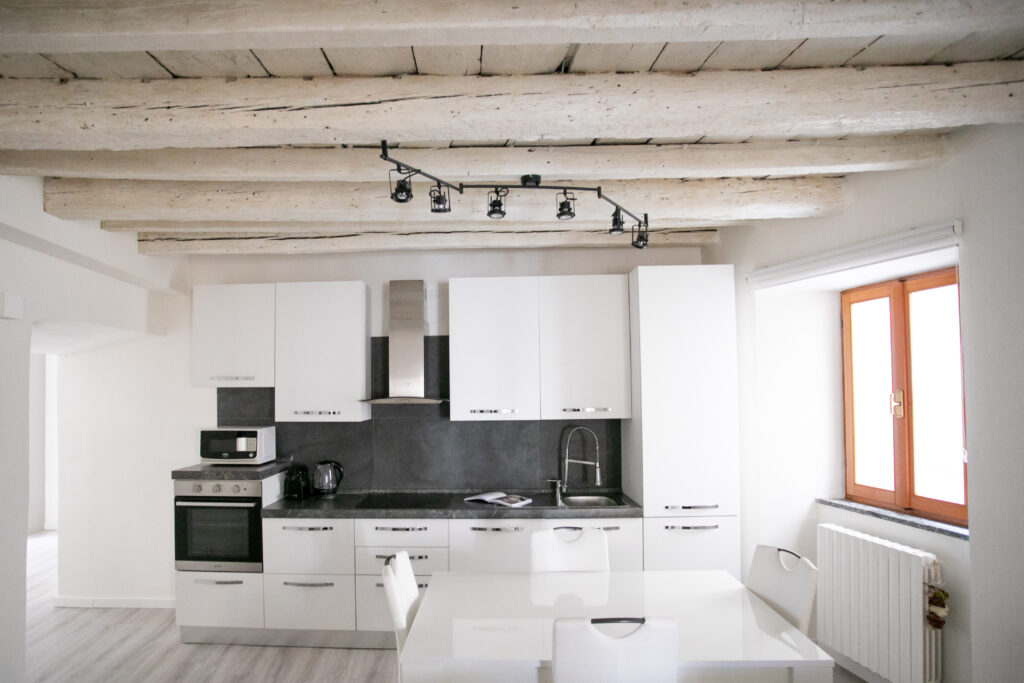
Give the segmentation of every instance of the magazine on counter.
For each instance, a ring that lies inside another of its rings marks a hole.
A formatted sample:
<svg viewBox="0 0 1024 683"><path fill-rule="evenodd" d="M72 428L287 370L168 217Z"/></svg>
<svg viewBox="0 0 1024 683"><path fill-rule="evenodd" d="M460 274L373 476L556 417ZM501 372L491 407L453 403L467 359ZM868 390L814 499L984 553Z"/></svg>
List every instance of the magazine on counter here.
<svg viewBox="0 0 1024 683"><path fill-rule="evenodd" d="M507 494L503 492L489 492L467 497L463 500L466 502L482 502L509 507L521 507L532 503L532 499L521 495L511 494Z"/></svg>

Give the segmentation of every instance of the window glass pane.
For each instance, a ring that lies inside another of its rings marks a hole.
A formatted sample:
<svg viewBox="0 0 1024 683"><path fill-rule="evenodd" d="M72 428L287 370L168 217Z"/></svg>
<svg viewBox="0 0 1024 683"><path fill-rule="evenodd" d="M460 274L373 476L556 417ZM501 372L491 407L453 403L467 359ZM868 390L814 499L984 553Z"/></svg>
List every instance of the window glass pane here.
<svg viewBox="0 0 1024 683"><path fill-rule="evenodd" d="M964 505L963 428L959 315L957 285L910 292L909 301L911 381L913 403L912 421L914 457L913 485L916 495Z"/></svg>
<svg viewBox="0 0 1024 683"><path fill-rule="evenodd" d="M893 424L890 409L890 394L892 390L892 370L889 297L855 303L851 305L852 366L854 425L854 479L857 484L891 491L894 487Z"/></svg>

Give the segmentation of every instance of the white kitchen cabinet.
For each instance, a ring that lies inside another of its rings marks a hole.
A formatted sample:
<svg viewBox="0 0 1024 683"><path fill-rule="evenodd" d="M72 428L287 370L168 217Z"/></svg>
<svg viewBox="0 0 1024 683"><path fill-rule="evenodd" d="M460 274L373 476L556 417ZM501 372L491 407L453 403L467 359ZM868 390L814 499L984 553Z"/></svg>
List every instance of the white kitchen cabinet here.
<svg viewBox="0 0 1024 683"><path fill-rule="evenodd" d="M444 519L390 519L379 518L375 519L355 519L355 543L357 547L393 546L402 548L419 547L447 547L449 535L448 520Z"/></svg>
<svg viewBox="0 0 1024 683"><path fill-rule="evenodd" d="M356 574L381 576L386 559L397 552L404 550L408 552L411 565L415 574L427 576L439 571L447 571L449 567L449 551L447 547L356 547Z"/></svg>
<svg viewBox="0 0 1024 683"><path fill-rule="evenodd" d="M355 577L351 575L283 574L264 574L265 627L269 629L341 630L352 630L356 629Z"/></svg>
<svg viewBox="0 0 1024 683"><path fill-rule="evenodd" d="M608 543L610 569L614 571L644 570L644 547L643 520L639 518L578 518L576 519L544 519L544 528L571 527L595 528L605 530Z"/></svg>
<svg viewBox="0 0 1024 683"><path fill-rule="evenodd" d="M268 573L340 574L354 574L353 537L353 519L264 518L263 523L264 571Z"/></svg>
<svg viewBox="0 0 1024 683"><path fill-rule="evenodd" d="M449 284L450 419L455 420L535 420L540 418L540 400L538 282L537 277L503 277L499 278L452 278Z"/></svg>
<svg viewBox="0 0 1024 683"><path fill-rule="evenodd" d="M238 285L198 285L193 288L191 344L191 383L197 387L273 387L275 383L275 284L242 284Z"/></svg>
<svg viewBox="0 0 1024 683"><path fill-rule="evenodd" d="M630 347L628 279L626 275L585 275L575 276L540 277L539 282L541 419L618 419L630 417Z"/></svg>
<svg viewBox="0 0 1024 683"><path fill-rule="evenodd" d="M644 519L644 569L650 570L724 569L732 573L736 578L740 579L740 533L738 516L709 516L705 517L665 517Z"/></svg>
<svg viewBox="0 0 1024 683"><path fill-rule="evenodd" d="M371 418L370 406L360 401L370 398L370 342L366 285L362 282L277 283L275 420L286 422L334 422L365 421Z"/></svg>
<svg viewBox="0 0 1024 683"><path fill-rule="evenodd" d="M362 631L393 631L394 627L386 597L381 574L356 576L356 629ZM429 583L430 577L416 575L416 581L421 593Z"/></svg>
<svg viewBox="0 0 1024 683"><path fill-rule="evenodd" d="M176 571L176 622L179 626L245 628L264 628L263 575L258 573L208 572Z"/></svg>
<svg viewBox="0 0 1024 683"><path fill-rule="evenodd" d="M531 568L531 547L530 536L533 532L544 528L544 519L452 519L449 523L449 562L452 571L479 572L529 572Z"/></svg>

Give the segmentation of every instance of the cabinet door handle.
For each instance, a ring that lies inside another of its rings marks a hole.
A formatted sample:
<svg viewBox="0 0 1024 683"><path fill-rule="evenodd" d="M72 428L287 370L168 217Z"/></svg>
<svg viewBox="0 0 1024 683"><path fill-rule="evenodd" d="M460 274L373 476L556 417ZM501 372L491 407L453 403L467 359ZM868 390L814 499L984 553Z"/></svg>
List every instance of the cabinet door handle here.
<svg viewBox="0 0 1024 683"><path fill-rule="evenodd" d="M342 412L338 410L294 410L292 414L302 416L323 416L338 415Z"/></svg>
<svg viewBox="0 0 1024 683"><path fill-rule="evenodd" d="M616 531L620 530L621 526L594 526L588 527L605 531ZM583 527L575 526L557 526L552 528L555 530L567 530L582 531Z"/></svg>
<svg viewBox="0 0 1024 683"><path fill-rule="evenodd" d="M194 583L198 584L211 585L241 585L245 582L242 580L222 580L200 579L194 579Z"/></svg>
<svg viewBox="0 0 1024 683"><path fill-rule="evenodd" d="M519 412L517 408L498 408L496 409L471 409L468 411L472 414L516 414Z"/></svg>
<svg viewBox="0 0 1024 683"><path fill-rule="evenodd" d="M720 508L718 504L705 504L703 505L668 505L664 506L665 509L670 510L680 509L681 510L712 509Z"/></svg>
<svg viewBox="0 0 1024 683"><path fill-rule="evenodd" d="M603 527L595 527L606 531L617 531L621 529L621 527L619 526L605 526Z"/></svg>
<svg viewBox="0 0 1024 683"><path fill-rule="evenodd" d="M416 583L417 587L423 589L427 588L429 584L423 583ZM376 583L376 587L380 588L384 588L384 584L382 583Z"/></svg>
<svg viewBox="0 0 1024 683"><path fill-rule="evenodd" d="M670 525L663 527L667 530L711 530L720 528L718 524L712 524L710 525Z"/></svg>
<svg viewBox="0 0 1024 683"><path fill-rule="evenodd" d="M408 532L428 531L429 527L425 526L413 527L387 527L377 526L373 528L377 531Z"/></svg>
<svg viewBox="0 0 1024 683"><path fill-rule="evenodd" d="M429 555L410 555L409 557L410 561L425 560L429 559ZM385 560L392 555L377 554L374 558Z"/></svg>
<svg viewBox="0 0 1024 683"><path fill-rule="evenodd" d="M611 407L568 407L562 409L562 412L569 413L586 413L607 412L611 412Z"/></svg>
<svg viewBox="0 0 1024 683"><path fill-rule="evenodd" d="M315 588L320 587L333 587L335 584L332 582L319 582L311 583L303 582L283 581L283 586L304 587L311 587Z"/></svg>
<svg viewBox="0 0 1024 683"><path fill-rule="evenodd" d="M332 526L281 526L282 530L303 531L331 531L335 528Z"/></svg>
<svg viewBox="0 0 1024 683"><path fill-rule="evenodd" d="M216 375L208 377L212 381L253 381L257 378L253 375Z"/></svg>
<svg viewBox="0 0 1024 683"><path fill-rule="evenodd" d="M470 531L493 532L519 532L523 531L523 527L470 527Z"/></svg>

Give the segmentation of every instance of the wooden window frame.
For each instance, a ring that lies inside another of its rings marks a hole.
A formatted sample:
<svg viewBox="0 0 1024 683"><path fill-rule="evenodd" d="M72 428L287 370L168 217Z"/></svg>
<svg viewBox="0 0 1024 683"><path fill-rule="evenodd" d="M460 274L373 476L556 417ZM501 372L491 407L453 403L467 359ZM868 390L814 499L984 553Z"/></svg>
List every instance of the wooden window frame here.
<svg viewBox="0 0 1024 683"><path fill-rule="evenodd" d="M913 490L913 441L910 427L913 417L913 400L911 378L913 360L910 355L910 332L907 315L910 293L958 283L957 269L954 267L859 287L841 292L842 323L844 426L846 498L850 500L967 527L967 466L964 462L964 505L957 504L916 495ZM855 457L852 370L851 304L888 297L890 313L890 344L892 352L892 391L903 389L903 418L893 416L894 491L857 484L855 480Z"/></svg>

